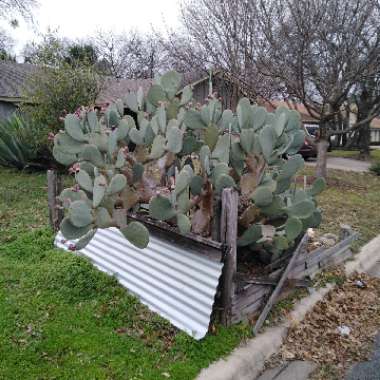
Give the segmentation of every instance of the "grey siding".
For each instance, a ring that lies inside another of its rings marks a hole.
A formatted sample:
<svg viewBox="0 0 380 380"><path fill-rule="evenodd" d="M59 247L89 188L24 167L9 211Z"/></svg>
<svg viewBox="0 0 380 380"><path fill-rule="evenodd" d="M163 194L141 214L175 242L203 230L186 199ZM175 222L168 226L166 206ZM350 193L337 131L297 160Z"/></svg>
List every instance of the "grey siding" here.
<svg viewBox="0 0 380 380"><path fill-rule="evenodd" d="M8 102L0 101L0 121L7 118L11 116L13 112L14 112L17 110L17 106L13 103Z"/></svg>

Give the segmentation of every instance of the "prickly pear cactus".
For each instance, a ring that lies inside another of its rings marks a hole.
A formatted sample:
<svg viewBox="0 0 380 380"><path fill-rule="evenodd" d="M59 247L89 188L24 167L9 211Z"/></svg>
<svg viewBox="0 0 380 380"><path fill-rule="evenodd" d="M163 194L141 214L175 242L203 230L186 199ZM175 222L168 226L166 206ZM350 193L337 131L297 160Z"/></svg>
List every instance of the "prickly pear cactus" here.
<svg viewBox="0 0 380 380"><path fill-rule="evenodd" d="M274 113L268 113L265 108L253 105L245 98L240 100L235 114L230 110L222 110L221 102L212 94L203 106L192 104L192 88L186 87L178 94L182 77L177 72L168 72L156 80L145 97L141 89L136 93L130 93L109 107L99 121L95 112L83 110L79 115L68 115L65 120L65 129L55 136L53 153L57 161L72 168L77 184L74 188L64 190L60 197L68 213L61 226L62 234L69 239L79 239L77 247L81 248L90 241L97 228L118 227L127 239L142 249L149 241L148 232L142 224L133 221L126 225L120 222L118 209L139 211L142 206L148 204L150 216L177 226L182 233L191 232L209 237L215 201L220 195L223 189L233 187L239 192L240 200L238 245L245 250L268 253L275 257L292 247L295 241L306 229L320 225L321 217L315 198L326 186L321 178L306 190L298 189L294 181L296 173L305 166L302 157L297 154L305 139L297 111L280 108ZM125 106L135 112L137 122L130 116L124 116ZM135 145L134 150L129 150L130 142Z"/></svg>

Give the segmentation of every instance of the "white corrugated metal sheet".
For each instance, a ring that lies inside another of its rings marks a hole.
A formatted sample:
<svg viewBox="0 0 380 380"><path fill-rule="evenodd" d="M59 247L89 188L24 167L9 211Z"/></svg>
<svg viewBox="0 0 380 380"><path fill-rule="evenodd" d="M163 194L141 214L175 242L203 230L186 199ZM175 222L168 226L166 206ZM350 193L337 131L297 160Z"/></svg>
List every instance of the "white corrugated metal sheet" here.
<svg viewBox="0 0 380 380"><path fill-rule="evenodd" d="M91 242L80 252L91 260L95 266L111 275L115 275L118 281L152 310L168 320L177 327L197 339L203 338L207 333L216 292L223 265L221 262L216 262L191 251L169 243L152 235L148 247L141 250L129 243L116 228L98 230ZM56 247L67 249L71 241L65 241L62 235L58 233L55 240Z"/></svg>

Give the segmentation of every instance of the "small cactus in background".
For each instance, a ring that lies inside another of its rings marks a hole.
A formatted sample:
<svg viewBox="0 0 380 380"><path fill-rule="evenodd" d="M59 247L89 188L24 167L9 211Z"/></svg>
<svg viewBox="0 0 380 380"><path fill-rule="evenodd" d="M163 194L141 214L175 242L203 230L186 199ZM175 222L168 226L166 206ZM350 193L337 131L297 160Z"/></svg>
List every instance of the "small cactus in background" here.
<svg viewBox="0 0 380 380"><path fill-rule="evenodd" d="M73 189L65 189L60 196L68 214L60 226L65 239L79 239L75 246L78 250L90 241L97 228L118 227L127 239L138 247L144 248L149 242L148 230L140 223L120 221L118 209L139 211L140 205L148 203L150 216L177 226L182 233L192 232L206 236L210 236L210 227L213 216L213 204L224 188L234 187L239 193L242 211L239 215L239 232L238 245L254 252L265 250L276 257L293 246L295 241L306 229L320 225L321 217L315 198L326 186L320 178L307 190L297 189L294 183L295 174L305 165L303 159L297 153L304 141L304 133L300 126L300 117L296 111L280 108L274 113L267 112L265 108L253 105L245 98L240 100L235 114L230 110L222 110L221 102L214 96L210 96L206 104L200 107L193 106L191 88L186 86L178 97L181 77L177 72L169 72L157 79L145 97L141 89L136 93L130 93L110 106L99 120L93 111L84 111L77 115L66 115L65 130L55 135L53 154L58 162L71 167L78 186ZM123 115L126 106L137 114L137 125L132 117ZM136 145L132 153L128 148L130 141ZM200 165L192 165L194 155Z"/></svg>

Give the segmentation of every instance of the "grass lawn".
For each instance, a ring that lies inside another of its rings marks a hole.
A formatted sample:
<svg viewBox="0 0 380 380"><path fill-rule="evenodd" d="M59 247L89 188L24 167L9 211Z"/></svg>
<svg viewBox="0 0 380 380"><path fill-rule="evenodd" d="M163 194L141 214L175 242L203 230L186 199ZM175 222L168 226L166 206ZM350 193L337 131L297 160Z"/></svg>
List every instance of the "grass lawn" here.
<svg viewBox="0 0 380 380"><path fill-rule="evenodd" d="M345 150L337 149L339 150L334 150L328 153L328 156L332 157L336 157L349 158L358 159L359 157L359 150ZM371 158L370 156L372 162L380 162L380 149L372 149L370 153Z"/></svg>
<svg viewBox="0 0 380 380"><path fill-rule="evenodd" d="M27 174L0 168L0 379L149 379L193 379L199 371L213 361L227 354L243 340L250 336L250 328L243 323L228 329L219 326L202 341L197 342L149 311L117 284L115 280L96 270L83 258L52 248L53 235L47 226L46 183L44 174ZM320 204L324 212L323 231L338 230L339 223L350 224L361 232L361 245L377 234L380 229L380 179L370 174L350 173L330 171L331 185L320 198Z"/></svg>
<svg viewBox="0 0 380 380"><path fill-rule="evenodd" d="M319 196L319 203L323 213L323 221L320 230L324 232L339 232L339 224L347 224L360 233L360 238L353 246L357 248L363 245L380 233L380 177L367 173L350 172L335 170L329 170L328 188ZM311 168L308 173L312 173Z"/></svg>
<svg viewBox="0 0 380 380"><path fill-rule="evenodd" d="M132 379L176 379L180 380L193 379L200 369L229 352L249 335L249 326L241 324L228 329L216 325L215 331L199 343L178 330L143 306L112 278L98 271L84 259L52 247L53 234L47 226L46 183L44 174L24 174L0 168L0 371L0 379Z"/></svg>

